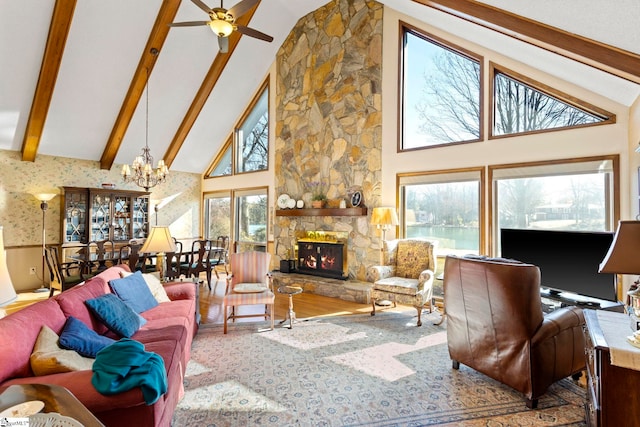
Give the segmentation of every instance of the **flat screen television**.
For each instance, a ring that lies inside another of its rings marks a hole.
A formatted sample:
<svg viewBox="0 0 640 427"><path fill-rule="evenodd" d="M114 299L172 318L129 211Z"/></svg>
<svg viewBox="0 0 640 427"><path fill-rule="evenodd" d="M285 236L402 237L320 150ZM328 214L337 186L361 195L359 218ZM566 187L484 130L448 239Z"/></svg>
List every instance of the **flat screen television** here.
<svg viewBox="0 0 640 427"><path fill-rule="evenodd" d="M569 292L580 295L610 301L617 301L616 290L616 274L598 273L599 265L606 255L614 237L614 232L604 232L557 231L524 229L501 229L501 256L536 265L540 268L541 276L541 286L549 289L550 294L558 294L562 292Z"/></svg>

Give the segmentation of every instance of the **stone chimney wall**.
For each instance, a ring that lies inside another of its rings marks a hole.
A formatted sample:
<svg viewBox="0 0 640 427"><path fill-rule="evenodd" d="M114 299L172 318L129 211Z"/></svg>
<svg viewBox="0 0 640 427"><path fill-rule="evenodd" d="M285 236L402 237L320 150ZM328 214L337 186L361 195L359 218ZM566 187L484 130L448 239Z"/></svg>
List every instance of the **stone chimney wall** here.
<svg viewBox="0 0 640 427"><path fill-rule="evenodd" d="M276 197L284 193L297 200L302 199L309 208L312 194L320 185L329 199L348 199L354 190L362 191L365 206L369 208L368 216L275 216L274 227L276 263L295 247L296 231L305 230L343 231L348 233L348 267L350 279L365 280L366 267L377 263L379 255L379 238L369 222L372 208L379 205L381 190L382 105L381 101L382 63L382 32L383 6L375 1L355 0L335 0L299 20L277 54L276 90L275 187Z"/></svg>

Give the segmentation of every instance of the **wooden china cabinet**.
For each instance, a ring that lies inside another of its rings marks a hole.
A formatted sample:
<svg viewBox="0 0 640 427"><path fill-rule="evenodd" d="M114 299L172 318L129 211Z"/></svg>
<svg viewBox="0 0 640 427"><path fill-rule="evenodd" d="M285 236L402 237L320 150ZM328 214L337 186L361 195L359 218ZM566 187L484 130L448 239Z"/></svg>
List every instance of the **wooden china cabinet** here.
<svg viewBox="0 0 640 427"><path fill-rule="evenodd" d="M148 233L149 207L149 193L133 191L96 188L64 187L64 192L61 213L61 241L63 246L72 246L80 244L85 244L91 241L112 240L116 243L126 242L134 238L145 238Z"/></svg>

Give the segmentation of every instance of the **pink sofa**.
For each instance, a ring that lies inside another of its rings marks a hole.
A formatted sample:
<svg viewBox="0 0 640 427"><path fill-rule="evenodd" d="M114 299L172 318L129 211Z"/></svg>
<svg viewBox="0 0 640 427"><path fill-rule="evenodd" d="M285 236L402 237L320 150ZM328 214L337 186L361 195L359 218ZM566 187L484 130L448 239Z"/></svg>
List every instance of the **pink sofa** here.
<svg viewBox="0 0 640 427"><path fill-rule="evenodd" d="M68 316L74 316L98 333L118 340L89 310L84 301L111 292L107 281L118 278L122 270L129 271L128 266L120 265L106 270L88 281L54 297L29 306L0 320L0 388L14 384L43 383L64 386L107 426L122 425L124 420L127 425L146 426L170 426L175 407L183 394L183 379L190 352L192 341L198 329L196 318L197 303L196 288L192 282L177 282L166 285L165 289L172 302L164 302L140 314L148 321L131 338L144 344L145 350L159 354L162 358L166 369L168 388L166 393L152 405L146 405L140 387L112 396L101 395L91 383L92 371L88 370L35 376L30 367L30 356L42 326L46 325L59 335Z"/></svg>

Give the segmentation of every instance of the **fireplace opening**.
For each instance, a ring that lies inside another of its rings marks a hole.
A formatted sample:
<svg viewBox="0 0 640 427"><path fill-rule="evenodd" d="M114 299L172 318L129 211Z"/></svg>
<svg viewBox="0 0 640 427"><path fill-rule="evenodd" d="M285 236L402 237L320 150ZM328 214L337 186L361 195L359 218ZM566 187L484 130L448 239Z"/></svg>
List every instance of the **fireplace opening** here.
<svg viewBox="0 0 640 427"><path fill-rule="evenodd" d="M346 245L341 242L324 242L306 241L298 240L298 261L297 272L302 273L344 280L348 278L347 270Z"/></svg>

